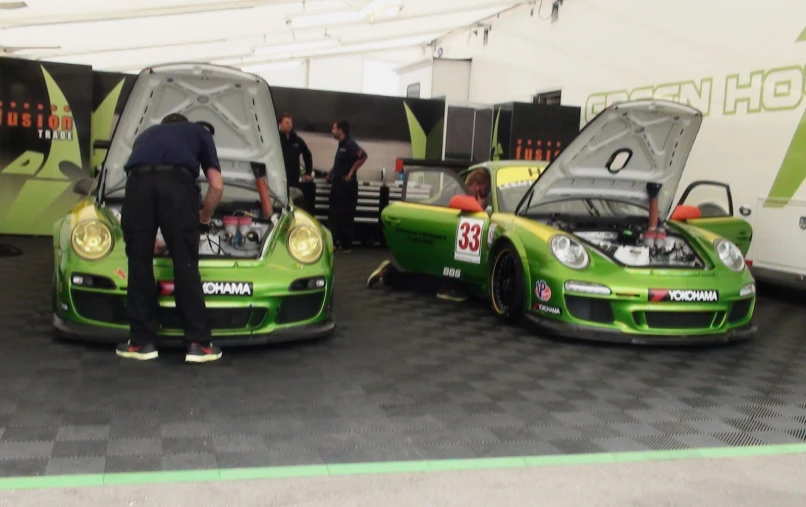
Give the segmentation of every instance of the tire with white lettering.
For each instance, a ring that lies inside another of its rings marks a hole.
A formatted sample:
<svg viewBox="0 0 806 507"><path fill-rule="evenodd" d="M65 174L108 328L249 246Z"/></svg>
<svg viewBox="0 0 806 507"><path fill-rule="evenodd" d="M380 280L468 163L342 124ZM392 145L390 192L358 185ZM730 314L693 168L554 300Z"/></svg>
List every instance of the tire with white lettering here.
<svg viewBox="0 0 806 507"><path fill-rule="evenodd" d="M524 272L522 263L519 254L511 243L506 241L494 250L490 279L490 299L492 310L500 321L506 323L515 323L520 319L524 311L525 297Z"/></svg>

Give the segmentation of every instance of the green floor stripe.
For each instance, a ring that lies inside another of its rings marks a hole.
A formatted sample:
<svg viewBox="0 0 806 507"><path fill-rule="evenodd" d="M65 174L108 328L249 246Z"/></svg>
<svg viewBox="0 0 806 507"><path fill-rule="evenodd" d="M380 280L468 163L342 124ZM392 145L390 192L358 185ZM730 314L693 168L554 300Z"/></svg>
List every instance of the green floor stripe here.
<svg viewBox="0 0 806 507"><path fill-rule="evenodd" d="M304 465L301 466L261 467L252 468L224 469L219 470L221 480L235 480L256 479L279 478L308 477L325 476L329 475L329 473L327 465Z"/></svg>
<svg viewBox="0 0 806 507"><path fill-rule="evenodd" d="M688 450L648 451L567 455L558 455L422 461L412 461L319 465L285 466L230 469L104 474L72 475L7 478L0 478L0 490L55 488L73 488L90 486L243 480L357 475L500 469L574 465L606 464L649 461L660 461L785 455L790 454L806 454L806 444L786 444L780 445L694 449Z"/></svg>
<svg viewBox="0 0 806 507"><path fill-rule="evenodd" d="M178 471L130 473L107 474L103 474L103 485L144 484L174 482L195 482L216 481L220 479L220 475L219 470L194 470L192 471Z"/></svg>

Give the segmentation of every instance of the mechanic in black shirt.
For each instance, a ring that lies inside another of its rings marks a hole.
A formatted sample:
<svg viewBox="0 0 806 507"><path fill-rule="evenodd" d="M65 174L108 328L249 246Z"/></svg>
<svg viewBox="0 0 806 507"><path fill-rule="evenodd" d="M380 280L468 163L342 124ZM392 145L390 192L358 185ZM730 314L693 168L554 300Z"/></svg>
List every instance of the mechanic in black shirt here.
<svg viewBox="0 0 806 507"><path fill-rule="evenodd" d="M121 222L128 260L128 279L127 310L130 326L130 340L117 346L117 356L140 360L156 359L158 354L155 344L158 332L158 297L153 265L156 233L160 229L173 262L176 306L183 320L187 348L186 361L196 363L211 361L221 357L221 350L211 343L211 335L205 317L205 305L198 264L200 230L209 229L209 223L223 193L223 182L217 152L211 132L202 125L190 122L181 114L173 113L166 116L159 125L150 126L136 138L129 158L124 167L127 178ZM200 190L196 183L201 167L208 182L208 189L200 212Z"/></svg>
<svg viewBox="0 0 806 507"><path fill-rule="evenodd" d="M357 170L366 162L368 155L350 136L350 124L345 120L341 120L334 123L332 129L333 136L339 141L333 167L326 178L331 182L331 189L329 203L329 217L328 221L336 248L346 252L350 251L353 240L353 230L358 194L358 185L356 175Z"/></svg>
<svg viewBox="0 0 806 507"><path fill-rule="evenodd" d="M304 140L293 130L293 124L292 117L287 113L282 113L278 118L278 124L288 186L299 188L300 174L300 155L304 163L304 174L302 177L304 181L310 181L312 178L313 165L311 152Z"/></svg>

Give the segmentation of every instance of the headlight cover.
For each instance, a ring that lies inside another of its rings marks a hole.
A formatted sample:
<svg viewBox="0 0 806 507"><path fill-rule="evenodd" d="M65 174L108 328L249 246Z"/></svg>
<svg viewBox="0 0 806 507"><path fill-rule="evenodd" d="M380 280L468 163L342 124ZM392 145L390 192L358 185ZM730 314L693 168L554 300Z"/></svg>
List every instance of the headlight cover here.
<svg viewBox="0 0 806 507"><path fill-rule="evenodd" d="M549 245L553 255L563 264L570 268L579 270L584 269L589 265L590 258L586 250L582 244L571 237L563 234L559 234L550 238Z"/></svg>
<svg viewBox="0 0 806 507"><path fill-rule="evenodd" d="M323 239L321 235L313 226L307 225L297 225L289 232L287 243L287 247L290 254L294 259L303 264L311 264L316 262L320 259L323 252Z"/></svg>
<svg viewBox="0 0 806 507"><path fill-rule="evenodd" d="M102 222L96 219L89 219L79 223L73 230L71 237L72 247L76 254L83 259L92 261L101 259L109 253L112 247L113 238L112 233L108 226Z"/></svg>
<svg viewBox="0 0 806 507"><path fill-rule="evenodd" d="M713 242L718 256L725 266L735 272L742 272L745 268L745 260L741 252L737 246L728 240L722 239L718 239Z"/></svg>

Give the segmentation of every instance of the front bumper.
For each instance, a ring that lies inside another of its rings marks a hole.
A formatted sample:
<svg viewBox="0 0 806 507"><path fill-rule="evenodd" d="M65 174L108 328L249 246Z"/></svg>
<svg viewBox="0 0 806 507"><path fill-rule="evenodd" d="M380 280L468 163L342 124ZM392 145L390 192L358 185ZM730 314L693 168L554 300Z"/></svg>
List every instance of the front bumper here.
<svg viewBox="0 0 806 507"><path fill-rule="evenodd" d="M756 300L752 277L748 272L728 273L724 270L642 269L623 268L606 264L579 273L553 264L548 266L530 265L529 305L525 316L526 324L547 334L574 339L604 342L652 345L688 345L717 344L748 339L758 331L752 323Z"/></svg>
<svg viewBox="0 0 806 507"><path fill-rule="evenodd" d="M212 341L217 345L223 347L258 345L281 343L316 339L328 336L335 330L335 321L330 317L315 323L292 327L281 328L268 332L249 334L215 334ZM98 343L118 343L127 339L129 335L128 329L103 327L67 321L54 314L53 319L54 335L69 340ZM158 346L179 346L184 344L181 336L175 335L161 335L158 339Z"/></svg>
<svg viewBox="0 0 806 507"><path fill-rule="evenodd" d="M215 343L224 346L276 343L312 339L328 335L336 328L332 315L333 294L332 278L320 275L301 277L288 284L276 285L256 284L252 295L232 293L206 296L205 301L208 327ZM125 288L113 286L110 279L94 275L81 274L80 286L71 277L55 288L53 323L54 334L71 340L105 343L117 342L126 339L130 333L126 306L127 292ZM172 295L158 296L159 307L157 317L159 327L158 340L160 344L183 343L183 322ZM324 287L316 289L310 282L324 281Z"/></svg>
<svg viewBox="0 0 806 507"><path fill-rule="evenodd" d="M750 323L734 328L730 328L723 332L700 334L695 333L689 334L680 333L676 334L652 334L626 333L620 330L575 324L542 317L529 312L525 317L526 324L537 332L565 338L587 341L641 345L693 346L698 345L711 345L741 341L752 338L757 331L757 327Z"/></svg>

